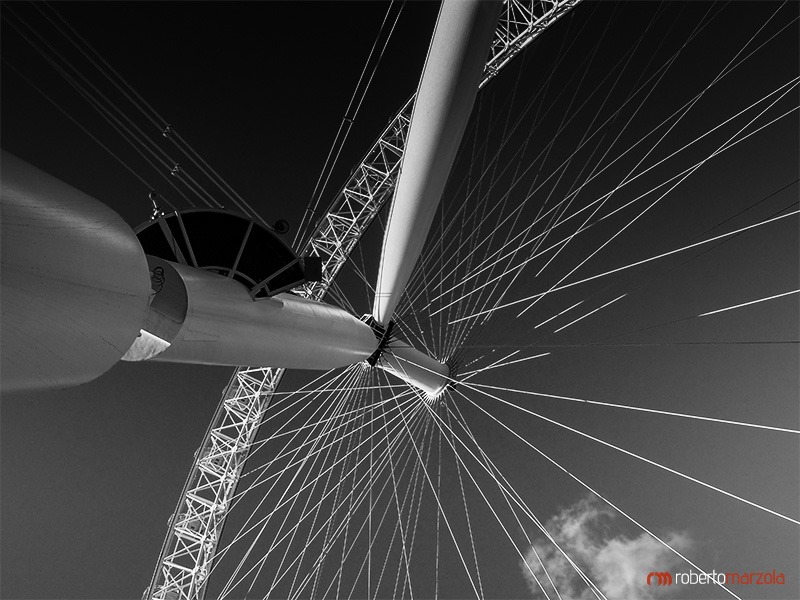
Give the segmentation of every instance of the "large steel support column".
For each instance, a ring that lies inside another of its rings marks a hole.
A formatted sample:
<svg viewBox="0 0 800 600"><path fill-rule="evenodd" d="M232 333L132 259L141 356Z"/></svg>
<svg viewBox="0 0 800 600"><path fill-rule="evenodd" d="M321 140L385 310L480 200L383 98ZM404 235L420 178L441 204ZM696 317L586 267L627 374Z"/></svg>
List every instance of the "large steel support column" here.
<svg viewBox="0 0 800 600"><path fill-rule="evenodd" d="M430 398L435 398L445 389L449 382L449 367L400 340L394 340L386 348L375 365L392 374L423 392Z"/></svg>
<svg viewBox="0 0 800 600"><path fill-rule="evenodd" d="M89 381L101 375L119 360L136 338L147 311L150 292L150 280L145 256L132 230L117 213L98 201L4 151L2 155L1 217L2 303L2 390L7 391L69 387Z"/></svg>
<svg viewBox="0 0 800 600"><path fill-rule="evenodd" d="M253 301L244 286L235 280L213 273L147 256L151 269L159 272L157 291L153 296L142 334L123 359L133 361L152 359L160 361L220 365L256 365L273 364L284 368L329 369L353 364L364 360L374 352L378 342L369 326L340 308L286 293Z"/></svg>
<svg viewBox="0 0 800 600"><path fill-rule="evenodd" d="M502 4L494 1L450 0L443 3L418 89L411 119L406 147L384 239L372 316L379 326L388 326L421 253L448 178L477 94ZM387 350L376 364L432 396L438 395L447 385L449 373L448 367L405 344L393 353Z"/></svg>
<svg viewBox="0 0 800 600"><path fill-rule="evenodd" d="M384 327L390 321L422 250L470 115L479 86L502 4L494 1L452 0L443 3L416 96L407 142L384 239L373 311L373 318Z"/></svg>
<svg viewBox="0 0 800 600"><path fill-rule="evenodd" d="M243 284L215 273L146 256L131 228L109 207L4 151L2 155L2 324L2 391L34 390L71 387L98 378L121 359L136 361L150 359L189 363L223 365L274 365L287 368L328 369L360 362L373 354L378 343L370 327L340 308L285 293L254 301Z"/></svg>

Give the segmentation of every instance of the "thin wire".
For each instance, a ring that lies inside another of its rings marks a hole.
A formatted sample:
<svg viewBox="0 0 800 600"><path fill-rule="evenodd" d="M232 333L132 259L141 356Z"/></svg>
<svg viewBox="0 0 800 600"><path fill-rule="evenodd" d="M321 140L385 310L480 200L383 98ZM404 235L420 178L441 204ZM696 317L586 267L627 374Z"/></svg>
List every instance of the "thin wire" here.
<svg viewBox="0 0 800 600"><path fill-rule="evenodd" d="M604 496L557 462L545 453L475 402L470 398L464 395L467 400L519 439L560 470L573 479L593 494L601 499L664 546L703 574L708 575L705 571L693 562L687 557L669 544ZM742 599L728 588L714 581L718 585L730 595L738 600Z"/></svg>
<svg viewBox="0 0 800 600"><path fill-rule="evenodd" d="M795 215L800 214L800 210L796 210L786 214L765 220L698 242L694 243L663 253L588 277L566 284L555 287L545 292L538 293L530 296L506 303L490 310L475 314L465 318L473 318L485 313L494 311L498 308L506 308L524 302L551 292L562 290L628 269L715 241L727 237Z"/></svg>
<svg viewBox="0 0 800 600"><path fill-rule="evenodd" d="M521 407L468 383L462 383L467 387L505 404L532 415L594 441L671 473L754 507L785 520L800 525L800 521L751 501L713 485L676 470L616 445L569 426L565 424L532 411Z"/></svg>
<svg viewBox="0 0 800 600"><path fill-rule="evenodd" d="M383 32L385 25L394 6L394 1L391 1L358 80L333 142L311 195L313 205L304 212L300 225L297 229L293 242L293 246L298 247L298 240L305 235L304 228L310 225L314 215L345 144L353 123L356 118L385 52L396 26L405 3L401 4L391 28L358 102L352 117L347 116L355 100L367 69ZM343 139L339 143L339 136L345 126L347 122ZM336 154L331 164L331 157L336 149ZM324 176L325 181L319 189Z"/></svg>

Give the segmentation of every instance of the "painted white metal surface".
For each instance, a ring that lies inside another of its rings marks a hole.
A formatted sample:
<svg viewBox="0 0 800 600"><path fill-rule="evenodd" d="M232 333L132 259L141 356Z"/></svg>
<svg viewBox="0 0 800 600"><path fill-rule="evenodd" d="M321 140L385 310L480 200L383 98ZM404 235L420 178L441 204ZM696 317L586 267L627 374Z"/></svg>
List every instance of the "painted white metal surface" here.
<svg viewBox="0 0 800 600"><path fill-rule="evenodd" d="M162 267L161 284L144 327L145 331L167 342L150 360L215 365L268 364L284 368L327 369L353 364L367 358L375 349L378 343L370 327L340 308L288 294L282 294L253 301L244 285L232 279L203 270L148 257L152 266L156 262ZM158 303L161 296L169 300ZM129 360L139 355L131 353ZM146 342L146 335L139 339Z"/></svg>
<svg viewBox="0 0 800 600"><path fill-rule="evenodd" d="M394 340L385 350L378 361L376 366L396 376L410 385L422 391L430 398L435 398L443 391L449 382L449 367L401 340Z"/></svg>
<svg viewBox="0 0 800 600"><path fill-rule="evenodd" d="M90 381L108 370L127 350L137 335L147 312L150 282L145 256L132 230L118 214L98 201L4 151L2 161L1 269L2 314L0 344L2 348L2 389L6 391L69 387Z"/></svg>
<svg viewBox="0 0 800 600"><path fill-rule="evenodd" d="M390 321L421 252L470 115L483 73L492 40L502 6L500 2L484 2L473 0L456 0L443 2L416 97L406 147L384 239L372 316L383 326Z"/></svg>

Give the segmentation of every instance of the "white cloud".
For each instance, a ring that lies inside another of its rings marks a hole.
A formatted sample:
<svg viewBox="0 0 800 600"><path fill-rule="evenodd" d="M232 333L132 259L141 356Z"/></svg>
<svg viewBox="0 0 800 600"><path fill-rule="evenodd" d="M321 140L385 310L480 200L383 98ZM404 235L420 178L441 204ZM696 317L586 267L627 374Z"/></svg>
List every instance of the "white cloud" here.
<svg viewBox="0 0 800 600"><path fill-rule="evenodd" d="M672 586L647 586L646 577L651 571L673 571L683 562L675 554L645 532L635 538L613 534L612 524L621 517L593 496L582 500L560 512L545 524L545 528L565 553L610 600L642 600L663 597L678 590ZM522 571L535 599L558 598L553 589L554 584L563 600L588 600L596 597L564 555L550 540L537 538L524 553L525 561L521 561ZM692 541L686 533L671 532L660 536L665 542L682 553L691 547Z"/></svg>

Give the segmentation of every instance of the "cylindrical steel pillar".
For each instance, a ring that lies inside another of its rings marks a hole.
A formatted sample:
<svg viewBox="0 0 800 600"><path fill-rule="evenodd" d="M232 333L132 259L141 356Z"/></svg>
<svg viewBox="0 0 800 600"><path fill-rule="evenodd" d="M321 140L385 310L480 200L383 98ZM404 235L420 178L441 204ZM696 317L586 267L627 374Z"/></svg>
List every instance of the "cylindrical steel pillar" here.
<svg viewBox="0 0 800 600"><path fill-rule="evenodd" d="M435 214L471 112L501 9L503 3L472 0L452 0L443 3L415 101L407 140L383 245L372 317L380 324L385 326L391 319L421 252Z"/></svg>
<svg viewBox="0 0 800 600"><path fill-rule="evenodd" d="M147 312L150 284L146 259L132 230L117 213L100 202L4 151L2 159L0 258L2 271L0 279L2 313L0 343L2 347L2 387L3 391L70 387L89 381L101 375L121 358L138 334Z"/></svg>
<svg viewBox="0 0 800 600"><path fill-rule="evenodd" d="M136 342L124 360L152 359L162 361L222 365L242 365L310 369L328 369L360 362L374 352L378 342L369 326L340 308L289 294L282 294L254 301L241 283L221 275L148 256L152 271L160 269L154 298L143 328L145 332Z"/></svg>
<svg viewBox="0 0 800 600"><path fill-rule="evenodd" d="M411 385L426 393L429 398L433 398L439 395L445 388L449 382L449 367L400 340L393 340L383 352L377 362L376 366L389 372Z"/></svg>

